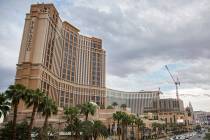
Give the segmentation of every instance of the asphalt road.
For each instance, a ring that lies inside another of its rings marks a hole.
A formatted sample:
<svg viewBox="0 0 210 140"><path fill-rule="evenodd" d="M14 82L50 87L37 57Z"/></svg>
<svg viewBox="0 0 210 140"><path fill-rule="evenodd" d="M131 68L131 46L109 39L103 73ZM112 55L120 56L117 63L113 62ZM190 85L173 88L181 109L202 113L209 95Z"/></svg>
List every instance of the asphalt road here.
<svg viewBox="0 0 210 140"><path fill-rule="evenodd" d="M189 139L190 140L204 140L205 134L205 133L204 131L201 135L201 137L199 137L199 134L197 134ZM157 139L160 140L169 140L169 138L160 138L162 139Z"/></svg>
<svg viewBox="0 0 210 140"><path fill-rule="evenodd" d="M199 136L198 138L198 134L197 134L191 138L189 139L192 140L204 140L205 133L202 133L200 138Z"/></svg>

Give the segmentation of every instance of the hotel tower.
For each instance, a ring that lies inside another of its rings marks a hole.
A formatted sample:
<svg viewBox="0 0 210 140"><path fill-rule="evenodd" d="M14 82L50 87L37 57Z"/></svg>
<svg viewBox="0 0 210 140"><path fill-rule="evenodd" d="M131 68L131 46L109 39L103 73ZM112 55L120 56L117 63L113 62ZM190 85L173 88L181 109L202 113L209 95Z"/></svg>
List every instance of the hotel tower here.
<svg viewBox="0 0 210 140"><path fill-rule="evenodd" d="M100 105L105 105L105 95L106 91L105 86L105 51L102 47L102 40L95 37L89 37L79 34L80 30L68 22L60 20L59 14L53 4L33 4L31 6L30 13L26 14L25 22L22 40L16 74L15 82L24 85L28 88L35 89L39 88L51 97L56 102L59 107L64 107L73 106L87 102L92 101ZM19 107L23 109L23 104Z"/></svg>

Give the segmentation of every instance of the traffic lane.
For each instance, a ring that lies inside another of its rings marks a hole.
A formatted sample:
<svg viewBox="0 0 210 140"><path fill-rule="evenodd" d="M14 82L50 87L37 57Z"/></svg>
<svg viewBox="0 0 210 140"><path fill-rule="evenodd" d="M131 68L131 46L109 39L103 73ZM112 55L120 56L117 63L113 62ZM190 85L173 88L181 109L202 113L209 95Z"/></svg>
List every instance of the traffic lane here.
<svg viewBox="0 0 210 140"><path fill-rule="evenodd" d="M199 137L199 134L197 134L189 139L192 140L204 140L205 134L204 132L203 134L202 132L201 137Z"/></svg>

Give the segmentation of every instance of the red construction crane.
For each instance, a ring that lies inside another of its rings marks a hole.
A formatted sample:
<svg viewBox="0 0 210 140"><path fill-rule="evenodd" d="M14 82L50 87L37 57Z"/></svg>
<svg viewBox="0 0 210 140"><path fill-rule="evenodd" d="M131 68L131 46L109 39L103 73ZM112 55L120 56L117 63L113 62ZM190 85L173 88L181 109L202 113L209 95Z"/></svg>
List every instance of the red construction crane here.
<svg viewBox="0 0 210 140"><path fill-rule="evenodd" d="M176 96L178 101L179 99L178 86L180 86L180 82L178 78L178 76L176 80L175 79L171 73L167 65L165 65L165 67L169 73L176 87Z"/></svg>

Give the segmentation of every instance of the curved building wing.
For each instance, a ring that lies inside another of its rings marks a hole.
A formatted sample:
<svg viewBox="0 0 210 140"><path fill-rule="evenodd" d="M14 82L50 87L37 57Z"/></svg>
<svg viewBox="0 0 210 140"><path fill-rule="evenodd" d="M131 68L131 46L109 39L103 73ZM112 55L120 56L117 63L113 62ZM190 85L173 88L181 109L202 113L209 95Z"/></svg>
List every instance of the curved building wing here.
<svg viewBox="0 0 210 140"><path fill-rule="evenodd" d="M16 82L24 85L28 88L34 89L39 88L51 97L61 107L74 106L85 102L92 101L100 105L105 105L105 51L102 47L102 40L98 38L81 35L78 28L65 21L64 22L60 19L59 14L53 4L33 4L31 6L30 13L26 14L25 23L17 68L16 77ZM24 108L23 103L19 108Z"/></svg>

